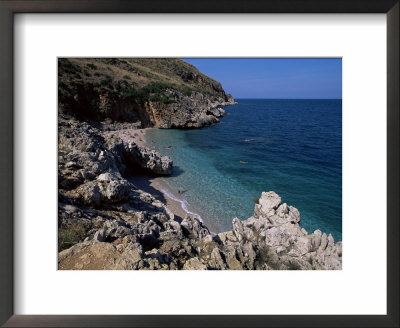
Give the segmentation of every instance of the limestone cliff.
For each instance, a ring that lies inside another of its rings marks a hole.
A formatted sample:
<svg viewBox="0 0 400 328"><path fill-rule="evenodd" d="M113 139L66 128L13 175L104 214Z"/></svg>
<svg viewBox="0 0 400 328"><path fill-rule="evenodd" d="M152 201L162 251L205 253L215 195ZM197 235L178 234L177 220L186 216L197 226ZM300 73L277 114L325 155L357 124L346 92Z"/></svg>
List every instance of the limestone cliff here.
<svg viewBox="0 0 400 328"><path fill-rule="evenodd" d="M231 95L225 93L220 83L201 73L193 66L179 59L169 58L128 58L124 59L106 58L60 58L58 64L58 96L59 112L75 116L80 119L89 119L99 121L108 119L113 121L130 122L140 122L142 127L179 128L195 128L217 123L225 113L221 106L236 104Z"/></svg>

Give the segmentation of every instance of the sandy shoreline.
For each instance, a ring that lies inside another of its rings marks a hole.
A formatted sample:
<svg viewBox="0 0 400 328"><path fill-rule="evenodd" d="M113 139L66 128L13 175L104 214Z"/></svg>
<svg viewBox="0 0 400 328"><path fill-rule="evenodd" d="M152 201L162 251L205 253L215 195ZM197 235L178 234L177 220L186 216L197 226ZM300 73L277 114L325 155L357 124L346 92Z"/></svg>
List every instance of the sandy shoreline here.
<svg viewBox="0 0 400 328"><path fill-rule="evenodd" d="M147 177L147 181L148 185L149 193L154 194L154 189L162 194L163 199L168 208L170 208L174 215L181 217L182 219L186 217L189 213L182 207L182 203L178 200L179 198L174 195L172 190L158 177ZM138 129L138 132L134 136L133 141L139 145L153 149L153 145L151 145L149 140L146 137L146 133L152 128L146 128L144 129ZM141 186L146 190L146 186Z"/></svg>
<svg viewBox="0 0 400 328"><path fill-rule="evenodd" d="M205 221L198 213L194 212L187 208L189 205L187 201L177 194L177 192L172 190L160 177L136 176L134 180L137 187L151 194L156 197L160 200L164 202L169 209L177 216L183 219L189 215L193 215L199 218L202 222L206 224L210 232L219 233L218 229L209 220Z"/></svg>
<svg viewBox="0 0 400 328"><path fill-rule="evenodd" d="M154 178L149 180L150 186L155 189L161 193L164 199L164 201L167 206L174 214L174 215L178 216L183 219L190 213L186 212L182 206L182 203L176 199L172 197L167 193L164 191L169 189L167 185L164 183L158 178Z"/></svg>
<svg viewBox="0 0 400 328"><path fill-rule="evenodd" d="M163 178L156 177L148 180L150 185L153 190L148 191L149 193L154 194L154 190L162 195L162 199L167 206L176 215L184 219L188 215L193 215L199 218L208 228L212 232L216 233L220 232L213 222L202 217L199 212L194 209L190 209L190 204L175 191L173 190L162 180Z"/></svg>
<svg viewBox="0 0 400 328"><path fill-rule="evenodd" d="M147 130L152 129L150 128L137 129L135 128L126 128L128 129L123 129L111 131L107 131L106 134L109 135L114 135L119 137L125 142L130 143L128 142L133 142L140 146L141 147L149 147L148 143L146 141L145 135Z"/></svg>
<svg viewBox="0 0 400 328"><path fill-rule="evenodd" d="M138 175L132 175L132 181L136 187L152 195L165 204L175 215L183 219L189 214L183 209L181 202L174 198L169 195L170 190L163 181L159 178L144 174ZM165 191L168 190L168 192Z"/></svg>
<svg viewBox="0 0 400 328"><path fill-rule="evenodd" d="M210 231L218 231L218 228L213 223L208 220L205 222L199 213L189 210L190 206L186 200L182 196L178 194L178 190L174 190L164 181L162 177L156 177L144 174L140 174L132 176L132 181L136 187L145 191L151 194L166 204L167 207L177 216L183 219L189 215L193 215L197 217L206 224ZM152 128L145 128L141 129L135 128L126 128L128 129L123 129L105 132L109 135L113 135L117 136L127 143L133 142L142 147L146 147L154 150L154 142L149 140L146 136L147 132Z"/></svg>
<svg viewBox="0 0 400 328"><path fill-rule="evenodd" d="M194 214L198 216L198 214L185 210L183 207L184 200L176 194L161 178L143 175L133 176L134 184L139 188L155 196L164 202L171 211L177 216L183 219L189 214ZM108 134L115 135L121 138L125 142L134 142L141 147L145 147L153 149L153 146L146 137L146 132L153 128L145 128L143 129L124 129L106 132Z"/></svg>

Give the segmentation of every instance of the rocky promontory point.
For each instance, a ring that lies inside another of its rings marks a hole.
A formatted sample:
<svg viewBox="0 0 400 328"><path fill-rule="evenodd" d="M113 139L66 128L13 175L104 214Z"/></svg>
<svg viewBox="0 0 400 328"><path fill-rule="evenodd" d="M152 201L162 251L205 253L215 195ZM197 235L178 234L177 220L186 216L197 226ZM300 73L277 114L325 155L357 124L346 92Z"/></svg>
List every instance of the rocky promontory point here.
<svg viewBox="0 0 400 328"><path fill-rule="evenodd" d="M78 117L79 119L100 121L107 119L122 122L140 122L142 128L148 127L165 128L197 128L217 123L225 113L222 107L235 104L234 98L224 91L220 83L201 73L193 66L179 59L169 58L127 58L123 59L107 58L74 58L64 59L60 58L58 65L59 87L58 86L60 112Z"/></svg>
<svg viewBox="0 0 400 328"><path fill-rule="evenodd" d="M274 191L264 192L255 201L254 215L243 221L233 217L232 230L215 234L202 222L192 215L178 216L163 201L135 186L135 176L142 174L157 176L167 176L173 173L173 163L171 159L147 147L141 138L140 129L147 127L170 128L194 128L216 123L224 111L222 107L234 103L233 98L226 94L219 83L202 74L192 66L176 59L106 59L61 59L59 63L60 87L59 91L58 208L58 268L64 270L100 270L104 269L127 270L147 269L178 270L278 270L336 270L342 268L342 242L335 243L332 236L317 230L310 234L300 227L300 212L284 202ZM148 88L149 93L140 90L160 79L166 84L162 89ZM127 84L134 87L130 97L121 96L127 91L115 86ZM108 83L95 82L98 76L109 75Z"/></svg>

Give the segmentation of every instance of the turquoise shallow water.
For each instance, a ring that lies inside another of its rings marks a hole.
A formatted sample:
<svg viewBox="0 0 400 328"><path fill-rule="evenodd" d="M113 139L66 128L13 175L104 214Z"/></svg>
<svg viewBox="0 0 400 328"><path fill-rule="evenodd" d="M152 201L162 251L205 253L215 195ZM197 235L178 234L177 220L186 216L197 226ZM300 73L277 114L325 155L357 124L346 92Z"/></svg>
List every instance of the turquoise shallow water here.
<svg viewBox="0 0 400 328"><path fill-rule="evenodd" d="M253 214L254 206L253 199L265 191L273 190L281 196L283 201L299 209L301 216L301 226L311 233L316 229L332 234L336 241L342 239L342 100L264 100L238 99L239 104L225 108L228 113L218 125L194 130L168 130L152 129L147 132L147 142L162 154L170 156L174 162L174 172L172 177L160 178L172 193L183 202L187 210L199 214L205 223L209 224L215 232L232 229L232 218L246 219ZM177 195L177 190L186 190L183 194Z"/></svg>

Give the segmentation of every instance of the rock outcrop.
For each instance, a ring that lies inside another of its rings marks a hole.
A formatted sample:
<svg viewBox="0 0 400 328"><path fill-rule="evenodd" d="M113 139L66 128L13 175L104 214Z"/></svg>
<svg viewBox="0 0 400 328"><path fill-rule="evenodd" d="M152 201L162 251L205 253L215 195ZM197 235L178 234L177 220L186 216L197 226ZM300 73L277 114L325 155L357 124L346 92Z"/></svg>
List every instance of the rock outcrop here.
<svg viewBox="0 0 400 328"><path fill-rule="evenodd" d="M137 188L129 177L132 170L146 170L158 175L171 173L172 162L154 151L140 147L132 142L128 143L105 131L102 127L61 116L59 123L59 269L112 269L119 270L154 269L215 270L273 270L277 269L290 270L296 269L315 270L323 269L332 270L341 269L342 244L318 230L310 234L300 227L300 214L297 209L282 202L280 197L273 192L263 192L255 206L254 215L245 221L234 218L231 231L214 234L197 218L189 215L184 218L176 217L167 206L149 194Z"/></svg>
<svg viewBox="0 0 400 328"><path fill-rule="evenodd" d="M164 59L160 58L156 59L147 58L137 59L73 58L69 59L59 59L59 112L75 116L81 119L89 119L99 121L107 119L119 122L139 122L142 127L173 128L196 128L218 123L220 117L226 113L222 107L232 105L236 103L232 97L224 91L220 83L201 73L193 66L179 59L168 58Z"/></svg>
<svg viewBox="0 0 400 328"><path fill-rule="evenodd" d="M142 169L147 170L157 175L170 175L172 172L172 167L173 163L171 159L166 156L162 156L154 150L150 149L146 147L139 147L135 142L131 142L124 146L124 156L126 159L127 163L131 163L134 165L139 165Z"/></svg>
<svg viewBox="0 0 400 328"><path fill-rule="evenodd" d="M190 96L186 96L179 92L174 90L167 90L167 94L176 102L167 105L156 103L147 104L147 107L152 116L151 119L155 127L164 128L198 128L218 123L220 117L226 115L226 111L221 107L237 104L229 94L223 98L219 97L207 97L200 93L194 93Z"/></svg>
<svg viewBox="0 0 400 328"><path fill-rule="evenodd" d="M120 171L124 173L128 164L131 169L141 169L157 175L170 175L172 171L173 161L166 156L162 156L157 152L146 147L142 147L134 143L129 143L125 142L113 134L102 133L101 127L97 124L91 125L85 122L81 122L71 117L59 115L59 185L61 189L68 189L86 182L94 180L97 176L103 173L114 173L113 180L120 179Z"/></svg>

